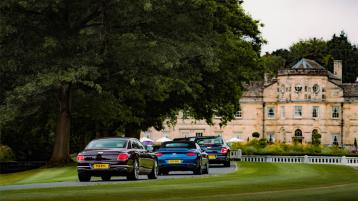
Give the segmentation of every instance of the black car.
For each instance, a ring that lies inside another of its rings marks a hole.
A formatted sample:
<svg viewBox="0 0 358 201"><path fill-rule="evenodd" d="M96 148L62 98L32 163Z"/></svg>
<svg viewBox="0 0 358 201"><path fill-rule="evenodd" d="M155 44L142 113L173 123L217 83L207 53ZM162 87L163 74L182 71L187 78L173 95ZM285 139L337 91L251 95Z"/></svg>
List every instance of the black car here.
<svg viewBox="0 0 358 201"><path fill-rule="evenodd" d="M139 175L148 175L148 179L156 179L158 174L158 161L155 153L145 149L145 148L136 138L123 138L115 137L113 138L103 138L94 140L89 143L83 151L78 154L77 158L78 166L77 164L78 177L81 182L90 180L92 176L97 176L106 181L110 180L112 176L126 176L128 180L137 180Z"/></svg>
<svg viewBox="0 0 358 201"><path fill-rule="evenodd" d="M197 143L208 155L209 163L212 164L224 164L225 167L230 167L230 148L224 141L221 136L202 136L200 137L176 138L174 141L193 141Z"/></svg>
<svg viewBox="0 0 358 201"><path fill-rule="evenodd" d="M208 155L210 165L211 164L224 164L225 167L230 167L230 148L224 141L221 136L205 136L201 137L196 137L194 142L198 143L201 148L205 150L205 151Z"/></svg>
<svg viewBox="0 0 358 201"><path fill-rule="evenodd" d="M204 174L208 174L209 170L208 155L204 152L202 150L198 144L194 142L186 141L170 141L168 142L164 142L157 151L156 154L158 158L160 171L161 174L167 174L171 171L193 171L193 173L199 175Z"/></svg>

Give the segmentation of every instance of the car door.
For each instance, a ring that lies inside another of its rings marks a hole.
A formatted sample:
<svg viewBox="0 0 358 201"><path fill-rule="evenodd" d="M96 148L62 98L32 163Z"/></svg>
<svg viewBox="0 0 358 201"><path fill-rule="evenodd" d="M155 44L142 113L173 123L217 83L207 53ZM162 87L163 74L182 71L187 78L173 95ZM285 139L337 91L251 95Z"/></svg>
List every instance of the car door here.
<svg viewBox="0 0 358 201"><path fill-rule="evenodd" d="M135 147L137 154L138 152L139 157L140 169L141 167L142 171L147 171L152 168L153 164L153 163L149 157L149 152L146 151L144 147L139 141L134 139L132 142L132 146Z"/></svg>

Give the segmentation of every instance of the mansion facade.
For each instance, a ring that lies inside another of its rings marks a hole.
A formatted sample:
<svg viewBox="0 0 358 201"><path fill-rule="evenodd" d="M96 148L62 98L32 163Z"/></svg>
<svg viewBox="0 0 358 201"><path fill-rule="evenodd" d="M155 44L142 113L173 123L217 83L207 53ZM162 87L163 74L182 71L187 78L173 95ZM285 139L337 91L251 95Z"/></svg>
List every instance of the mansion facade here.
<svg viewBox="0 0 358 201"><path fill-rule="evenodd" d="M342 83L342 62L338 60L334 62L334 73L332 73L314 61L306 59L302 59L296 64L288 69L279 70L277 76L269 79L266 75L264 80L250 83L245 85L246 90L240 100L240 110L236 114L236 118L220 129L218 122L220 120L215 120L216 124L212 126L207 125L204 121L184 118L180 115L178 116L177 123L174 127L166 127L163 131L158 131L151 129L141 134L141 137L147 137L155 141L162 137L177 138L194 136L217 135L221 135L226 141L236 137L242 141L246 141L252 139L252 133L256 132L260 133L260 137L276 142L292 143L294 139L304 144L312 143L312 135L314 132L321 134L321 143L326 145L337 144L347 146L353 145L355 137L358 141L358 83Z"/></svg>

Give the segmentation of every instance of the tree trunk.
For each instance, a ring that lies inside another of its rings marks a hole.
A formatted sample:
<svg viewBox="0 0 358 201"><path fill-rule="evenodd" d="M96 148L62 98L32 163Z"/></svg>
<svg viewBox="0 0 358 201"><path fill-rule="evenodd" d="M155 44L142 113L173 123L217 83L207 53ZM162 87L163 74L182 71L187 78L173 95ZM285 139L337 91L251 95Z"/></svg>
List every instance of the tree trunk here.
<svg viewBox="0 0 358 201"><path fill-rule="evenodd" d="M51 158L49 162L52 165L59 165L67 163L71 161L69 153L70 143L70 128L71 124L70 101L70 96L71 84L62 84L59 90L58 94L60 111L59 112L57 121L55 137L55 141Z"/></svg>
<svg viewBox="0 0 358 201"><path fill-rule="evenodd" d="M125 130L125 135L126 137L130 137L139 139L140 137L140 131L142 130L135 128L131 127L127 127Z"/></svg>

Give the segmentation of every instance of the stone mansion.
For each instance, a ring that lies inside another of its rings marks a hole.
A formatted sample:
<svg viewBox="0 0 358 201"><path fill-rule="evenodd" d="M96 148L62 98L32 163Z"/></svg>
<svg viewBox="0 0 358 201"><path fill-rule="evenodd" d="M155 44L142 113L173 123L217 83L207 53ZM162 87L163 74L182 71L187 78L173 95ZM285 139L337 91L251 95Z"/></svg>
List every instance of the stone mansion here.
<svg viewBox="0 0 358 201"><path fill-rule="evenodd" d="M244 142L252 138L252 133L256 132L260 133L260 138L263 137L276 142L292 143L294 139L304 144L312 142L312 133L317 132L321 134L321 140L322 144L329 145L335 141L342 145L352 145L356 137L358 141L358 83L342 83L342 62L338 60L334 61L334 73L330 72L313 60L303 59L289 69L279 70L277 77L269 79L266 75L264 80L255 82L245 85L246 90L240 100L240 106L241 110L236 113L236 118L230 122L224 127L220 128L218 124L211 126L207 125L204 121L199 121L183 118L179 114L177 124L173 127L168 127L161 131L150 129L146 132L141 133L141 137L147 137L155 141L163 137L176 138L181 137L213 135L221 135L225 139L238 138Z"/></svg>

